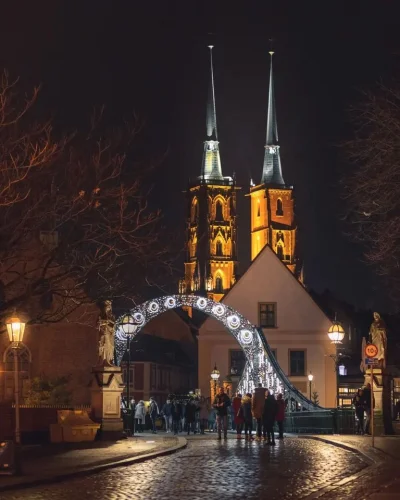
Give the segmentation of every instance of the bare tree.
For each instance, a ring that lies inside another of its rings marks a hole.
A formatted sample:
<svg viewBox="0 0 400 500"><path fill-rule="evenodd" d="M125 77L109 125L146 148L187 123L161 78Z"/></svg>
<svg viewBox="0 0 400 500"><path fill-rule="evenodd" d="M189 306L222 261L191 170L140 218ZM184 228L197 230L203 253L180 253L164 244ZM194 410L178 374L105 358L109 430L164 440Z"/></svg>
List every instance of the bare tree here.
<svg viewBox="0 0 400 500"><path fill-rule="evenodd" d="M56 322L69 317L75 310L85 311L82 305L119 297L137 298L137 287L150 277L152 271L165 270L168 263L167 249L160 239L160 212L150 210L147 203L148 195L143 182L151 167L132 160L134 143L139 128L126 123L117 129L107 130L102 125L103 110L93 116L87 134L75 134L57 139L50 123L33 123L34 106L40 89L35 88L30 96L21 98L18 81L11 81L8 74L4 72L0 86L0 321L14 309L27 312L31 322Z"/></svg>
<svg viewBox="0 0 400 500"><path fill-rule="evenodd" d="M375 266L379 274L385 277L391 294L397 300L400 296L400 87L389 88L381 84L376 92L366 93L362 104L353 110L355 129L355 137L344 146L353 167L343 179L344 192L348 203L348 219L352 225L352 236L364 245L366 261Z"/></svg>

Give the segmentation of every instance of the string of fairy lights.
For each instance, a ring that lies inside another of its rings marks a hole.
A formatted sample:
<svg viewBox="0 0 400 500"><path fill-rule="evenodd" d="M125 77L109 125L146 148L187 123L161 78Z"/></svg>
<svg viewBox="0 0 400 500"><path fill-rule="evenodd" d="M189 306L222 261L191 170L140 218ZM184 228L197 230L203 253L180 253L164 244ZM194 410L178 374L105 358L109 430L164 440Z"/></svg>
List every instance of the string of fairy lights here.
<svg viewBox="0 0 400 500"><path fill-rule="evenodd" d="M215 302L210 299L193 295L170 295L146 301L118 319L116 323L115 342L116 361L119 366L126 351L127 336L122 326L129 320L131 338L138 334L145 324L155 317L169 310L185 306L199 310L220 321L233 336L242 348L246 358L246 364L237 390L242 393L252 392L259 382L275 394L280 393L285 395L289 394L292 399L297 400L300 405L307 409L315 409L315 405L301 394L290 382L275 360L271 362L271 352L265 338L261 338L259 330L239 313L227 305Z"/></svg>

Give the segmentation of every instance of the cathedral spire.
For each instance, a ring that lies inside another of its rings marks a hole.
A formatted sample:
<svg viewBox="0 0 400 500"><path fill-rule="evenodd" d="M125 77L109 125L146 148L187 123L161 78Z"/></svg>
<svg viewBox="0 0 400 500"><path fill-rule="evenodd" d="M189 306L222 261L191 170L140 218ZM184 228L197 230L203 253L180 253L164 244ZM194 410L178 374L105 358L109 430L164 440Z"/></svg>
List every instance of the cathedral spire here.
<svg viewBox="0 0 400 500"><path fill-rule="evenodd" d="M219 146L217 128L215 98L214 76L212 52L213 46L210 44L210 78L207 104L206 125L206 133L207 137L204 143L204 152L202 165L201 176L204 180L212 179L219 180L223 180L221 165L219 150Z"/></svg>
<svg viewBox="0 0 400 500"><path fill-rule="evenodd" d="M267 128L264 161L261 183L283 186L285 185L282 175L282 172L278 139L275 100L273 74L273 51L269 52L271 57L270 68L269 94L268 101Z"/></svg>

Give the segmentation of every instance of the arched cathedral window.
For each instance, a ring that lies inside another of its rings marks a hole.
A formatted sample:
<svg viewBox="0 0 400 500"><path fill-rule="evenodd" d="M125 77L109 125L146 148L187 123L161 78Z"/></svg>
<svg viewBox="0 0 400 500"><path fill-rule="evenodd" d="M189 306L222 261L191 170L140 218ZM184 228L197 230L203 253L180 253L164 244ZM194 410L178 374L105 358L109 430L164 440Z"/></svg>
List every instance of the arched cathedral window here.
<svg viewBox="0 0 400 500"><path fill-rule="evenodd" d="M283 206L282 201L279 197L277 200L276 207L276 215L279 216L283 216Z"/></svg>
<svg viewBox="0 0 400 500"><path fill-rule="evenodd" d="M216 255L219 256L223 256L223 246L221 241L217 241L216 244Z"/></svg>
<svg viewBox="0 0 400 500"><path fill-rule="evenodd" d="M284 259L283 246L279 244L278 246L277 244L277 252L276 252L278 257L282 260Z"/></svg>
<svg viewBox="0 0 400 500"><path fill-rule="evenodd" d="M217 276L215 280L215 291L218 293L223 293L223 283L222 278L221 276Z"/></svg>
<svg viewBox="0 0 400 500"><path fill-rule="evenodd" d="M222 202L218 200L216 203L216 213L215 220L218 221L222 221L224 220L223 213L223 207Z"/></svg>

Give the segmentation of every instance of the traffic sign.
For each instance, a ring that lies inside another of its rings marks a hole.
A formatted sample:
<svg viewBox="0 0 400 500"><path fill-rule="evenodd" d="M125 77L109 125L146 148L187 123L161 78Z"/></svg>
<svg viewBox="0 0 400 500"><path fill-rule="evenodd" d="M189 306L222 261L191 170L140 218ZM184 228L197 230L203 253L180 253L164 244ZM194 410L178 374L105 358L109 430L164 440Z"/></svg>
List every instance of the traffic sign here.
<svg viewBox="0 0 400 500"><path fill-rule="evenodd" d="M374 358L377 356L378 352L378 348L376 345L372 344L368 344L365 348L365 354L367 358Z"/></svg>

